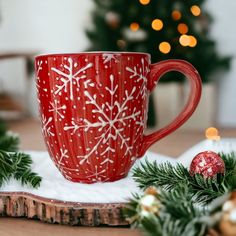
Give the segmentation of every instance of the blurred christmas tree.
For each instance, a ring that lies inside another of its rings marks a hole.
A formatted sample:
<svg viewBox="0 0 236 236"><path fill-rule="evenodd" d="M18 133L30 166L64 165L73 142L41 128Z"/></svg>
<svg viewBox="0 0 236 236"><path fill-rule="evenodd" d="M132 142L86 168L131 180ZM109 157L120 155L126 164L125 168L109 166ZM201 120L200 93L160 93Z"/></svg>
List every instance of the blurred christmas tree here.
<svg viewBox="0 0 236 236"><path fill-rule="evenodd" d="M93 13L93 28L87 30L87 35L91 42L90 50L119 51L137 51L150 53L152 57L152 63L162 60L174 58L187 60L195 66L201 75L203 82L208 82L211 78L213 73L220 69L229 69L230 57L223 57L218 54L215 41L210 38L208 33L211 21L211 17L202 6L205 0L94 0L95 6ZM183 81L183 76L176 72L172 72L165 75L161 82L178 81Z"/></svg>

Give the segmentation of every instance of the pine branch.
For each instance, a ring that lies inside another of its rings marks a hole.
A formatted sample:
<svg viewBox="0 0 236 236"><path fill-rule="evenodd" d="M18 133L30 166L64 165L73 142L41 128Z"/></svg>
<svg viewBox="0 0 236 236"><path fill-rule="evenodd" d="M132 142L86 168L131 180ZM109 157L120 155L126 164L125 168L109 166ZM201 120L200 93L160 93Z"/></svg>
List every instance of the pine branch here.
<svg viewBox="0 0 236 236"><path fill-rule="evenodd" d="M203 204L207 204L209 203L216 198L221 196L228 192L230 190L226 187L224 175L223 174L219 174L214 178L204 178L201 174L197 174L190 178L189 182L189 186L192 190L195 195L196 201Z"/></svg>
<svg viewBox="0 0 236 236"><path fill-rule="evenodd" d="M26 184L33 186L31 187L36 188L40 186L40 181L41 183L42 178L35 173L30 171L32 170L28 169L24 169L26 170L17 171L14 173L14 177L16 180L20 180L22 185L28 185Z"/></svg>
<svg viewBox="0 0 236 236"><path fill-rule="evenodd" d="M0 187L6 182L10 180L10 178L14 178L21 181L22 185L26 185L27 184L35 188L39 187L41 182L42 178L35 173L31 171L31 167L32 161L29 155L22 153L9 153L0 150Z"/></svg>
<svg viewBox="0 0 236 236"><path fill-rule="evenodd" d="M137 194L133 194L133 195L132 199L129 199L129 203L127 204L125 208L122 209L122 212L123 214L132 226L133 227L139 227L141 218L139 214L140 214L140 209L138 208L139 202L139 201L141 198L141 196Z"/></svg>
<svg viewBox="0 0 236 236"><path fill-rule="evenodd" d="M31 167L32 161L29 155L22 153L15 153L18 151L19 139L16 135L8 133L7 132L6 124L0 120L0 187L12 178L21 181L22 186L27 184L35 188L39 187L41 182L42 178L35 173L31 171Z"/></svg>
<svg viewBox="0 0 236 236"><path fill-rule="evenodd" d="M196 219L192 221L190 221L185 225L183 225L180 219L173 219L171 215L167 213L166 213L158 217L152 215L149 217L143 219L141 224L140 227L145 233L145 235L152 236L184 236L182 235L191 236L201 236L205 235L206 226L204 224L200 225L200 222L196 221Z"/></svg>
<svg viewBox="0 0 236 236"><path fill-rule="evenodd" d="M20 153L11 153L13 154L9 154L11 159L13 163L13 167L15 171L17 171L24 170L30 168L30 167L32 163L32 161L29 155L28 154Z"/></svg>
<svg viewBox="0 0 236 236"><path fill-rule="evenodd" d="M153 236L178 236L187 235L189 236L204 235L206 228L206 223L202 219L207 213L203 207L200 208L197 204L193 202L193 195L189 189L179 186L174 190L161 190L156 197L159 201L161 206L159 213L155 214L151 212L143 217L142 212L141 202L142 197L138 195L134 195L133 199L127 205L124 211L124 214L132 224L132 226L140 228L144 231L146 235Z"/></svg>
<svg viewBox="0 0 236 236"><path fill-rule="evenodd" d="M150 215L147 219L147 217L142 220L140 224L140 228L145 232L145 235L150 236L162 236L162 227L163 223L161 219L162 218L157 217L153 215ZM168 220L169 223L170 221L170 219L166 219Z"/></svg>
<svg viewBox="0 0 236 236"><path fill-rule="evenodd" d="M210 226L212 228L212 222L216 222L212 218L212 206L216 204L212 201L222 196L227 196L227 193L236 189L236 156L235 152L230 154L220 154L225 164L225 174L218 174L212 178L206 178L200 174L190 175L188 169L180 164L173 166L169 162L159 165L155 162L151 163L146 160L144 164L140 164L140 166L135 168L133 174L135 180L141 188L145 189L150 186L156 186L159 190L155 197L159 201L158 206L160 203L159 212L154 212L142 205L142 196L134 195L133 199L128 204L124 212L132 224L133 227L137 227L143 230L146 235L153 236L180 236L184 235L193 236L200 236L205 235ZM142 213L143 209L147 212ZM219 207L223 207L221 203ZM213 202L211 207L210 202Z"/></svg>
<svg viewBox="0 0 236 236"><path fill-rule="evenodd" d="M229 191L231 191L236 190L236 153L234 152L233 152L229 154L219 153L219 154L223 160L225 164L225 185Z"/></svg>
<svg viewBox="0 0 236 236"><path fill-rule="evenodd" d="M225 175L227 179L227 176L236 175L236 154L235 152L231 152L230 154L219 153L219 154L223 160L225 164Z"/></svg>
<svg viewBox="0 0 236 236"><path fill-rule="evenodd" d="M7 126L5 122L0 119L0 150L3 150L7 152L14 152L18 151L19 141L19 137L16 135L9 132L7 132Z"/></svg>
<svg viewBox="0 0 236 236"><path fill-rule="evenodd" d="M163 208L164 215L169 215L170 220L172 225L169 230L165 235L194 235L192 236L199 235L203 235L206 229L206 224L202 223L202 218L206 213L205 207L200 207L197 202L193 201L194 195L190 189L186 187L178 186L174 189L169 191L164 191L162 190L158 196L162 204ZM165 229L166 220L164 216L163 222L164 222L162 228Z"/></svg>
<svg viewBox="0 0 236 236"><path fill-rule="evenodd" d="M160 195L158 195L158 198L164 207L166 212L170 213L174 219L175 218L177 220L181 218L183 223L185 224L196 217L200 217L202 214L204 208L200 209L198 204L193 201L194 197L194 194L188 187L179 185L175 187L175 189L168 191L164 191L162 190Z"/></svg>
<svg viewBox="0 0 236 236"><path fill-rule="evenodd" d="M168 162L159 165L155 162L151 163L146 160L144 164L140 164L140 167L136 167L133 172L133 176L139 187L144 189L150 186L160 187L164 189L169 190L174 189L179 186L190 188L194 196L196 201L203 204L207 204L216 198L221 196L230 191L236 189L236 153L227 154L220 154L224 160L226 168L225 175L219 174L214 178L206 178L199 174L192 176L189 173L188 169L181 164L178 164L175 166Z"/></svg>
<svg viewBox="0 0 236 236"><path fill-rule="evenodd" d="M151 163L146 160L145 159L145 163L141 163L139 167L134 168L133 174L134 180L138 183L139 187L143 189L152 186L164 187L166 189L170 189L175 188L175 186L180 184L181 183L185 184L187 183L190 176L188 170L182 165L177 163L176 167L174 167L168 162L158 165L156 161L152 163Z"/></svg>
<svg viewBox="0 0 236 236"><path fill-rule="evenodd" d="M29 155L21 153L14 153L16 154L12 154L11 157L13 161L14 165L14 178L21 181L22 185L27 184L28 184L36 188L40 186L40 181L41 183L42 178L40 177L35 173L31 171L30 167L32 163L32 161Z"/></svg>
<svg viewBox="0 0 236 236"><path fill-rule="evenodd" d="M0 187L2 186L4 182L6 182L11 178L12 168L12 162L11 162L9 157L8 154L0 150Z"/></svg>
<svg viewBox="0 0 236 236"><path fill-rule="evenodd" d="M6 135L0 136L0 150L3 150L7 152L14 152L18 151L19 141L19 137L15 135L8 134L4 134Z"/></svg>

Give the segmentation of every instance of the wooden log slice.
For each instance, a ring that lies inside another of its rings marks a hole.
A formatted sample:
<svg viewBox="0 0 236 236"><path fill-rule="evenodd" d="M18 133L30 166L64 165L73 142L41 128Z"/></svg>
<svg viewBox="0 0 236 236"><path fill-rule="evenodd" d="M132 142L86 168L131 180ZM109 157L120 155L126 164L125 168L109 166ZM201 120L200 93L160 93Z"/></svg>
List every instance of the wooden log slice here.
<svg viewBox="0 0 236 236"><path fill-rule="evenodd" d="M122 214L122 210L126 203L110 203L106 204L100 203L85 203L67 202L56 200L52 200L27 193L21 192L0 192L0 216L19 217L24 217L32 219L38 219L44 222L70 225L93 226L106 225L111 226L115 226L128 225L128 223L125 219Z"/></svg>

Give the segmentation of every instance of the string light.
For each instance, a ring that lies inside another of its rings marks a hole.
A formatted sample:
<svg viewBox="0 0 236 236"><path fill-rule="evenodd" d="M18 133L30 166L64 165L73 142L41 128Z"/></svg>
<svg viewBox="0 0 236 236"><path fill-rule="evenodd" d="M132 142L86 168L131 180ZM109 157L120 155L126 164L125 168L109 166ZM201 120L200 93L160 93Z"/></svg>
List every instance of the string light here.
<svg viewBox="0 0 236 236"><path fill-rule="evenodd" d="M167 42L162 42L159 44L159 48L160 52L165 53L163 54L168 54L169 53L171 49L171 45Z"/></svg>
<svg viewBox="0 0 236 236"><path fill-rule="evenodd" d="M150 3L150 0L139 0L139 1L142 5L146 5Z"/></svg>
<svg viewBox="0 0 236 236"><path fill-rule="evenodd" d="M163 22L159 19L154 19L152 22L152 28L157 31L161 30L163 27Z"/></svg>
<svg viewBox="0 0 236 236"><path fill-rule="evenodd" d="M130 24L130 29L133 31L137 31L139 28L139 24L135 22L134 22Z"/></svg>
<svg viewBox="0 0 236 236"><path fill-rule="evenodd" d="M176 10L172 11L172 16L173 20L175 20L176 21L181 19L182 15L180 11Z"/></svg>
<svg viewBox="0 0 236 236"><path fill-rule="evenodd" d="M197 44L197 40L194 36L190 35L182 34L184 35L181 35L179 39L179 43L183 46L195 47Z"/></svg>
<svg viewBox="0 0 236 236"><path fill-rule="evenodd" d="M188 31L188 26L186 24L182 23L178 24L178 27L177 28L179 33L182 34L186 34Z"/></svg>
<svg viewBox="0 0 236 236"><path fill-rule="evenodd" d="M220 137L219 132L216 128L212 127L210 127L206 129L205 134L206 138L212 140L220 140Z"/></svg>
<svg viewBox="0 0 236 236"><path fill-rule="evenodd" d="M199 16L201 14L201 10L199 6L195 5L193 5L190 9L192 14L195 16Z"/></svg>
<svg viewBox="0 0 236 236"><path fill-rule="evenodd" d="M190 39L189 46L191 47L195 47L197 44L197 40L194 36L190 35L189 36L189 41Z"/></svg>
<svg viewBox="0 0 236 236"><path fill-rule="evenodd" d="M183 46L189 46L190 40L189 36L184 34L185 35L181 35L179 39L179 43Z"/></svg>

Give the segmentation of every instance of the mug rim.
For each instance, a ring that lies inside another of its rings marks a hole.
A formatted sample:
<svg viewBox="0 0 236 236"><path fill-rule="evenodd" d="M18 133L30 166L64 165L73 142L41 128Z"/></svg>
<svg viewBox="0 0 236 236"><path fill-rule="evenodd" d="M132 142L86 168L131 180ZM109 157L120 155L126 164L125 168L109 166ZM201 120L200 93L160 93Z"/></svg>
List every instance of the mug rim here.
<svg viewBox="0 0 236 236"><path fill-rule="evenodd" d="M77 56L87 54L95 54L99 55L106 54L127 55L131 55L129 56L136 55L144 55L150 57L152 56L148 53L141 52L121 51L122 52L118 51L89 51L87 52L69 53L56 53L42 54L35 56L35 60L36 59L43 57L56 57L60 56L60 57Z"/></svg>

